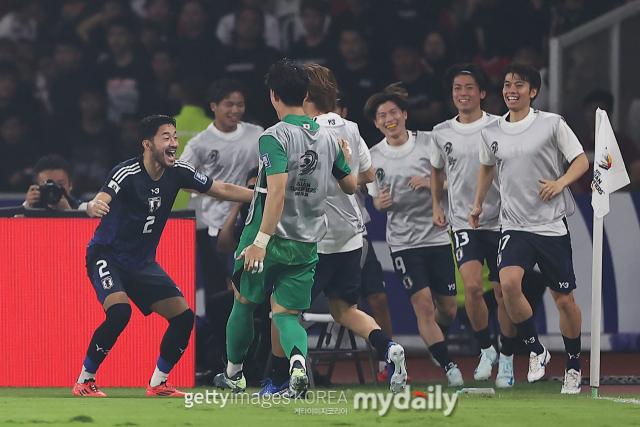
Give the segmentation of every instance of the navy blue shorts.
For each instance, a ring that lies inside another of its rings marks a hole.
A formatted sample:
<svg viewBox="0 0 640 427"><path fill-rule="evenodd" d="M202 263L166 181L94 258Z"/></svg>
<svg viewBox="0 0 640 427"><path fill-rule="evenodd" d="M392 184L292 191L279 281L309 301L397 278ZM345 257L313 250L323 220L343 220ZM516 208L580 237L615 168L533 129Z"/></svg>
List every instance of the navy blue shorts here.
<svg viewBox="0 0 640 427"><path fill-rule="evenodd" d="M312 303L322 291L329 299L334 298L339 298L350 304L356 304L360 295L361 275L361 265L362 249L360 248L353 251L330 254L318 254L319 260L316 266L311 299Z"/></svg>
<svg viewBox="0 0 640 427"><path fill-rule="evenodd" d="M451 245L438 246L410 249L391 253L396 274L404 286L409 297L423 289L429 287L432 293L447 296L453 296L457 295L455 272L455 265L452 254Z"/></svg>
<svg viewBox="0 0 640 427"><path fill-rule="evenodd" d="M362 267L362 278L361 293L365 298L371 295L385 292L385 286L383 270L381 265L377 258L374 248L368 236L364 236L363 243L366 247L366 254L364 264ZM363 252L365 249L363 246Z"/></svg>
<svg viewBox="0 0 640 427"><path fill-rule="evenodd" d="M498 265L500 269L510 266L518 266L527 271L532 270L536 264L548 283L550 289L559 293L568 294L576 288L576 283L572 259L572 251L570 235L558 236L544 236L529 232L508 230L503 232L497 259Z"/></svg>
<svg viewBox="0 0 640 427"><path fill-rule="evenodd" d="M455 248L454 252L458 267L469 261L479 261L482 265L485 261L489 270L489 280L493 282L499 282L499 270L497 266L497 261L498 245L502 236L499 231L479 230L474 230L473 229L456 231L452 233L452 240Z"/></svg>
<svg viewBox="0 0 640 427"><path fill-rule="evenodd" d="M146 317L152 313L151 305L165 299L184 296L175 283L160 266L157 262L153 261L141 270L129 270L122 267L114 261L112 257L103 251L94 251L87 261L87 272L95 290L99 301L102 305L107 297L116 292L125 292L129 298L140 310Z"/></svg>

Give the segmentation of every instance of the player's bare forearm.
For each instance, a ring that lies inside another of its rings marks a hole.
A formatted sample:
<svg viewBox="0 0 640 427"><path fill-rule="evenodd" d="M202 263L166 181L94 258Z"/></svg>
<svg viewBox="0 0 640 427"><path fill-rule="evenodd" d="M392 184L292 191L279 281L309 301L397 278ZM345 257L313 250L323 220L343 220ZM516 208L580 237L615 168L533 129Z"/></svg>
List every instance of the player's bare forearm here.
<svg viewBox="0 0 640 427"><path fill-rule="evenodd" d="M482 205L491 186L495 173L495 165L486 165L482 164L479 169L478 180L475 199L474 206L482 206Z"/></svg>
<svg viewBox="0 0 640 427"><path fill-rule="evenodd" d="M589 162L586 154L582 153L574 159L567 171L558 181L565 187L569 186L575 182L583 175L588 171L589 167Z"/></svg>
<svg viewBox="0 0 640 427"><path fill-rule="evenodd" d="M351 172L349 175L337 181L339 186L343 192L350 195L355 193L357 189L358 184L357 180Z"/></svg>
<svg viewBox="0 0 640 427"><path fill-rule="evenodd" d="M431 191L433 202L433 207L440 207L440 203L444 189L445 179L445 174L444 169L438 169L432 166L431 173Z"/></svg>
<svg viewBox="0 0 640 427"><path fill-rule="evenodd" d="M210 189L205 193L209 196L217 199L237 202L250 203L253 197L253 191L247 188L231 184L214 181Z"/></svg>
<svg viewBox="0 0 640 427"><path fill-rule="evenodd" d="M94 199L88 202L86 211L87 215L93 218L101 218L109 212L109 204L112 200L112 196L107 193L103 192L99 192L94 198Z"/></svg>
<svg viewBox="0 0 640 427"><path fill-rule="evenodd" d="M375 179L375 170L371 166L368 170L358 175L358 184L360 185L370 183Z"/></svg>

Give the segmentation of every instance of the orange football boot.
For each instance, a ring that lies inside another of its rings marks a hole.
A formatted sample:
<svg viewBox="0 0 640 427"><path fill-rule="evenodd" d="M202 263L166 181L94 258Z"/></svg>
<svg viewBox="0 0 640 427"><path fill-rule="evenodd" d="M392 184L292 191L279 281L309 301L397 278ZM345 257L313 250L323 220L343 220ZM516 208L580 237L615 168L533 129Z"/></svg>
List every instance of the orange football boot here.
<svg viewBox="0 0 640 427"><path fill-rule="evenodd" d="M181 397L187 394L176 389L170 384L169 385L166 381L155 387L149 386L146 391L146 396L155 396L176 397Z"/></svg>
<svg viewBox="0 0 640 427"><path fill-rule="evenodd" d="M72 391L73 395L79 396L92 397L106 397L106 394L101 391L96 385L94 380L87 380L83 383L76 383L73 387Z"/></svg>

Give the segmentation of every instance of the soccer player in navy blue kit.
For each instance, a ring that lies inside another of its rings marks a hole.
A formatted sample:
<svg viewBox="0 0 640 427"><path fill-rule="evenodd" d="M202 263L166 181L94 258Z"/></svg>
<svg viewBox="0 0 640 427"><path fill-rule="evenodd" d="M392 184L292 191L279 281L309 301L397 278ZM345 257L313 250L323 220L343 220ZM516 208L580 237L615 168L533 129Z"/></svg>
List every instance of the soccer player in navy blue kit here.
<svg viewBox="0 0 640 427"><path fill-rule="evenodd" d="M154 312L167 319L169 325L160 345L160 356L146 392L147 396L183 396L184 394L166 383L168 375L187 347L194 321L194 313L188 305L181 291L155 260L156 249L176 196L180 189L195 191L223 200L250 202L254 193L250 190L234 185L215 182L188 163L175 159L178 143L175 120L169 116L157 115L144 118L138 128L144 150L142 155L119 164L110 173L102 189L88 205L87 215L102 219L87 247L87 271L107 318L96 330L91 340L80 376L73 388L73 394L80 396L105 396L95 384L95 373L128 323L131 315L131 299L145 316Z"/></svg>

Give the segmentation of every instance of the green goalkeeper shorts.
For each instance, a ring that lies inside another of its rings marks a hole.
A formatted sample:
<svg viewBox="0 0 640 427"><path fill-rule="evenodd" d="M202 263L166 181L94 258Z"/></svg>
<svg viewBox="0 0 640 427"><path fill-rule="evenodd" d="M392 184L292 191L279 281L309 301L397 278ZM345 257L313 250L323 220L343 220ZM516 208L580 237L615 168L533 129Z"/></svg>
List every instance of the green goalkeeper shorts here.
<svg viewBox="0 0 640 427"><path fill-rule="evenodd" d="M290 310L305 310L310 307L311 299L311 292L314 281L315 268L317 261L317 257L310 262L297 265L287 265L268 258L264 259L264 269L262 273L252 273L244 270L244 259L235 261L233 280L234 285L242 296L253 303L258 304L264 301L267 296L267 288L273 283L273 299L281 306Z"/></svg>

